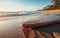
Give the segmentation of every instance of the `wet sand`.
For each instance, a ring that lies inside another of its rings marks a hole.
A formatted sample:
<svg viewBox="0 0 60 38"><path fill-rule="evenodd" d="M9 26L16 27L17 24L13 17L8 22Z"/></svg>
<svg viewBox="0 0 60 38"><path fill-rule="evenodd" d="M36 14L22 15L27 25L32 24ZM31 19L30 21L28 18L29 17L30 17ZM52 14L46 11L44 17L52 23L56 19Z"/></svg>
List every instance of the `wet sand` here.
<svg viewBox="0 0 60 38"><path fill-rule="evenodd" d="M3 23L0 21L0 38L23 38L21 37L21 34L19 35L19 29L21 28L19 26L20 23L18 23L18 21L7 21L7 22L3 21ZM52 32L60 32L59 28L60 29L60 23L57 23L57 24L52 24L51 26L40 27L40 28L33 28L35 30L40 32L48 32L48 33L52 33ZM9 25L10 24L10 25ZM2 26L1 25L2 25ZM3 27L3 28L2 28ZM20 33L21 33L21 32Z"/></svg>
<svg viewBox="0 0 60 38"><path fill-rule="evenodd" d="M20 38L18 37L23 38L21 37L22 35L23 34L19 31L20 29L20 22L22 22L28 20L32 18L38 18L36 17L40 18L41 16L45 17L47 15L42 14L44 15L38 14L40 15L36 14L38 15L33 14L35 15L24 16L22 17L19 16L18 18L15 18L12 20L0 21L0 38ZM60 24L57 25L56 23L54 26L42 27L41 26L38 30L43 32L47 31L45 32L49 31L47 32L54 31L59 31L60 25ZM53 15L54 19L55 17L54 16L56 15ZM21 34L19 34L20 32ZM12 16L12 18L13 18L13 17ZM22 19L21 20L21 18L22 18ZM27 18L27 19L26 20L26 18ZM56 26L55 27L55 25L56 25ZM51 31L51 29L52 29L52 30Z"/></svg>
<svg viewBox="0 0 60 38"><path fill-rule="evenodd" d="M19 38L20 37L19 34L19 23L20 25L19 21L15 21L12 20L8 21L0 21L0 38Z"/></svg>

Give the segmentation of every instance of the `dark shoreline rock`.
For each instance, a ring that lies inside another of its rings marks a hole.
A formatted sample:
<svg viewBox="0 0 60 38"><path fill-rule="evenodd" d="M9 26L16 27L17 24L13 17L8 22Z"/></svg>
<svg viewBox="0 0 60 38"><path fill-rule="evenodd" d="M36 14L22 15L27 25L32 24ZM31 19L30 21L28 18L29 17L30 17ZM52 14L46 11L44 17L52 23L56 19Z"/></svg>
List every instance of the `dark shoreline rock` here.
<svg viewBox="0 0 60 38"><path fill-rule="evenodd" d="M60 33L60 23L55 23L57 24L52 24L51 26L47 26L38 28L29 28L31 29L27 28L26 29L24 28L22 29L25 35L25 38L27 37L28 38L34 38L32 37L37 38L54 38L58 36L56 36L52 33L58 32L56 33ZM28 30L27 31L27 29L28 29ZM22 34L23 34L23 33L22 32ZM32 35L32 36L31 37L31 35Z"/></svg>
<svg viewBox="0 0 60 38"><path fill-rule="evenodd" d="M48 26L52 24L59 23L60 23L60 18L59 20L55 20L48 22L43 23L45 22L42 23L35 23L29 24L29 21L22 24L22 27L27 28L32 27L32 28L44 26Z"/></svg>

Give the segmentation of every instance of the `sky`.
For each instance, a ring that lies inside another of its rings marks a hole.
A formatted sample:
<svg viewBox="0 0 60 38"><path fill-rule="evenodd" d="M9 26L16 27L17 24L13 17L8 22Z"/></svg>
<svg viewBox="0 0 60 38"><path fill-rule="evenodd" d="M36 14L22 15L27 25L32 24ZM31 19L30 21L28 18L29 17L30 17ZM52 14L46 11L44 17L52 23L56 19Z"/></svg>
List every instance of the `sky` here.
<svg viewBox="0 0 60 38"><path fill-rule="evenodd" d="M0 0L0 11L34 11L35 10L42 9L46 6L51 4L51 0Z"/></svg>

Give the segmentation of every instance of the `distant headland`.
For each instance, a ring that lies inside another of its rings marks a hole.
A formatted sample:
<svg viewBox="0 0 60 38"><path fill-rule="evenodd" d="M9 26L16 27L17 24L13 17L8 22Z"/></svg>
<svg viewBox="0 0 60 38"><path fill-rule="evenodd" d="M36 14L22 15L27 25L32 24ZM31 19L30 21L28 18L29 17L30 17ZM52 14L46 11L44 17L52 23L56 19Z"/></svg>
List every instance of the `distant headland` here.
<svg viewBox="0 0 60 38"><path fill-rule="evenodd" d="M56 13L60 14L60 0L52 0L52 3L54 4L50 5L49 5L45 7L41 10L37 10L37 11L41 11L48 14L56 14Z"/></svg>

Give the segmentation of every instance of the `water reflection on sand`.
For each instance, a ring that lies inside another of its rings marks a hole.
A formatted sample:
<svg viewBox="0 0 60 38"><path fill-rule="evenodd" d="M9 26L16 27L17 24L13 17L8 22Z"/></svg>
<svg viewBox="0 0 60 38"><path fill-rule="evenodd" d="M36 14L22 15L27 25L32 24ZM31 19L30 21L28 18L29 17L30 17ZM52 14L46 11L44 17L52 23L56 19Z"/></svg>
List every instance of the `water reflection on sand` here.
<svg viewBox="0 0 60 38"><path fill-rule="evenodd" d="M5 17L1 17L0 20L0 38L16 38L20 35L18 35L20 27L20 25L19 27L20 23L22 23L30 19L31 18L41 18L43 16L47 16L44 14L33 14L31 15L21 16L17 16ZM51 15L49 16L52 17L53 16L55 18L56 15ZM56 17L59 18L59 16Z"/></svg>

